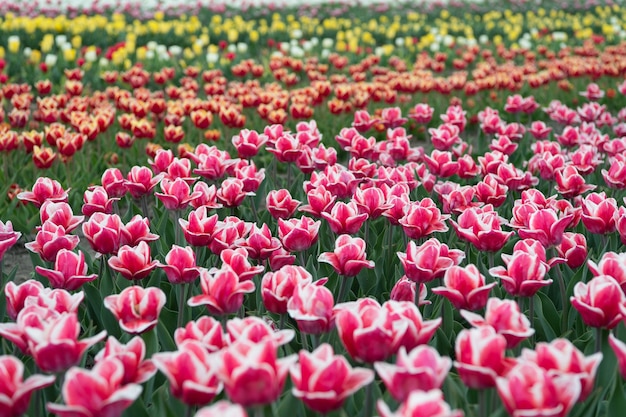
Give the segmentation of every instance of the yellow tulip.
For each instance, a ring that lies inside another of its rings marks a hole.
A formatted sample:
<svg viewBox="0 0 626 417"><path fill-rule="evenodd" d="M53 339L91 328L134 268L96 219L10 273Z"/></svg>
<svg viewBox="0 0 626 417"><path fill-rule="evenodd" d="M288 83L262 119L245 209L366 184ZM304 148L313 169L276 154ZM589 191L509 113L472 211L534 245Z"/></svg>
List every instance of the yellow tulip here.
<svg viewBox="0 0 626 417"><path fill-rule="evenodd" d="M76 50L72 48L68 48L70 49L65 49L63 52L63 54L65 61L71 62L75 60L76 58Z"/></svg>
<svg viewBox="0 0 626 417"><path fill-rule="evenodd" d="M9 52L13 53L17 53L19 51L20 47L20 40L19 36L9 36L8 41L8 48Z"/></svg>

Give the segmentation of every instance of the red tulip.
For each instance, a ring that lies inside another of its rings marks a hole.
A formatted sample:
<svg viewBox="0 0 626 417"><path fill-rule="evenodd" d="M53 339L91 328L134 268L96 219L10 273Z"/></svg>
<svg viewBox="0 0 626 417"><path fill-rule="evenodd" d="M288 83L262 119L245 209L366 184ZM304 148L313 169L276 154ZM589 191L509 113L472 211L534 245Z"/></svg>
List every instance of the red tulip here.
<svg viewBox="0 0 626 417"><path fill-rule="evenodd" d="M14 231L11 221L4 223L0 220L0 262L1 262L5 254L17 241L21 237L21 233Z"/></svg>
<svg viewBox="0 0 626 417"><path fill-rule="evenodd" d="M622 189L626 188L626 161L614 158L610 165L610 167L608 171L604 169L601 172L605 182L607 186L613 189Z"/></svg>
<svg viewBox="0 0 626 417"><path fill-rule="evenodd" d="M253 195L253 193L246 191L244 182L238 178L227 178L222 183L217 192L217 199L223 203L227 207L236 207L241 204L247 195Z"/></svg>
<svg viewBox="0 0 626 417"><path fill-rule="evenodd" d="M117 319L122 330L128 333L137 335L149 331L157 325L160 312L166 301L166 296L164 292L156 287L143 288L138 286L126 287L119 295L110 295L104 298L104 305Z"/></svg>
<svg viewBox="0 0 626 417"><path fill-rule="evenodd" d="M496 386L496 378L506 373L509 364L505 360L505 352L507 343L505 337L496 333L496 330L490 326L484 326L467 330L462 330L457 336L455 346L456 360L454 364L463 383L471 388L478 389L490 388Z"/></svg>
<svg viewBox="0 0 626 417"><path fill-rule="evenodd" d="M602 256L598 264L597 264L590 260L587 262L590 270L594 276L606 275L615 279L620 285L626 295L626 253L605 252Z"/></svg>
<svg viewBox="0 0 626 417"><path fill-rule="evenodd" d="M175 284L183 284L190 283L196 280L200 275L202 268L198 267L196 263L196 257L193 248L189 247L184 247L173 245L171 249L165 257L165 264L159 262L157 266L163 269L170 283Z"/></svg>
<svg viewBox="0 0 626 417"><path fill-rule="evenodd" d="M174 352L155 353L152 358L156 366L168 379L172 395L189 406L203 405L211 402L222 390L222 385L217 376L211 355L199 341L187 341Z"/></svg>
<svg viewBox="0 0 626 417"><path fill-rule="evenodd" d="M223 250L238 247L245 239L252 227L252 223L246 222L234 216L229 216L224 219L224 221L218 221L212 234L209 249L218 256Z"/></svg>
<svg viewBox="0 0 626 417"><path fill-rule="evenodd" d="M200 342L205 349L210 353L216 352L227 346L227 341L220 322L209 316L202 316L196 321L191 321L186 324L184 328L177 328L174 334L174 340L179 348L188 341L195 341Z"/></svg>
<svg viewBox="0 0 626 417"><path fill-rule="evenodd" d="M95 280L98 276L95 274L87 275L87 267L83 252L79 251L76 253L62 248L56 255L54 269L49 269L38 266L34 267L37 273L48 279L53 288L62 288L71 291L76 290L86 283Z"/></svg>
<svg viewBox="0 0 626 417"><path fill-rule="evenodd" d="M278 190L272 190L267 193L266 200L266 207L271 216L276 219L280 218L287 219L291 217L300 203L300 201L293 199L291 195L287 189L280 189Z"/></svg>
<svg viewBox="0 0 626 417"><path fill-rule="evenodd" d="M190 206L196 209L205 206L207 210L214 209L218 209L223 207L222 204L217 202L217 190L214 184L209 186L205 181L199 181L194 184L193 189L193 193L200 193L200 196L190 201Z"/></svg>
<svg viewBox="0 0 626 417"><path fill-rule="evenodd" d="M46 177L38 177L35 182L31 191L25 191L18 194L17 198L20 200L30 202L39 207L47 200L54 202L67 202L68 196L68 192L62 188L61 184L57 181Z"/></svg>
<svg viewBox="0 0 626 417"><path fill-rule="evenodd" d="M317 218L321 218L321 213L326 212L330 212L334 204L337 197L329 191L322 185L319 185L313 189L312 189L307 192L307 198L308 204L300 207L298 210L309 214Z"/></svg>
<svg viewBox="0 0 626 417"><path fill-rule="evenodd" d="M35 238L35 241L25 244L25 247L32 252L37 253L45 262L54 262L59 251L63 249L72 251L78 244L80 239L78 236L66 234L65 230L62 226L58 226L48 221L42 225Z"/></svg>
<svg viewBox="0 0 626 417"><path fill-rule="evenodd" d="M124 370L124 375L122 379L122 385L133 383L138 384L145 382L154 376L157 370L152 360L145 360L146 351L146 347L142 338L138 336L133 337L127 344L122 344L111 335L107 340L104 347L95 357L96 364L108 358L116 358L123 364Z"/></svg>
<svg viewBox="0 0 626 417"><path fill-rule="evenodd" d="M531 336L534 332L527 317L521 313L519 306L514 300L501 300L494 297L487 301L485 314L484 318L476 314L466 310L461 310L461 314L473 327L489 326L493 327L497 333L503 335L507 342L507 348L512 349L525 339Z"/></svg>
<svg viewBox="0 0 626 417"><path fill-rule="evenodd" d="M89 220L82 224L82 229L83 233L93 249L100 254L113 254L117 252L121 244L123 224L120 217L116 214L109 215L102 213L94 213Z"/></svg>
<svg viewBox="0 0 626 417"><path fill-rule="evenodd" d="M285 265L275 272L268 272L263 276L261 284L261 292L265 308L272 313L281 314L287 313L287 308L288 302L297 287L306 285L312 283L312 277L310 273L300 266Z"/></svg>
<svg viewBox="0 0 626 417"><path fill-rule="evenodd" d="M452 365L450 358L440 356L435 348L425 345L421 345L416 347L408 353L404 346L400 348L395 364L389 364L385 362L376 362L373 366L384 383L387 389L395 400L399 402L405 401L413 391L428 391L441 388L446 377Z"/></svg>
<svg viewBox="0 0 626 417"><path fill-rule="evenodd" d="M104 171L101 178L101 182L107 193L111 198L121 198L126 194L127 190L125 184L125 180L121 172L118 168L109 168Z"/></svg>
<svg viewBox="0 0 626 417"><path fill-rule="evenodd" d="M408 397L400 406L396 412L392 412L382 400L378 400L377 407L380 417L417 417L421 416L440 417L464 417L463 412L459 410L451 410L449 405L444 401L443 394L440 390L432 390L427 392L417 391L413 391Z"/></svg>
<svg viewBox="0 0 626 417"><path fill-rule="evenodd" d="M396 282L390 293L390 300L399 301L407 301L418 304L420 306L426 304L430 304L430 302L425 300L427 293L427 287L422 283L420 284L419 299L417 292L417 286L416 282L412 281L405 275Z"/></svg>
<svg viewBox="0 0 626 417"><path fill-rule="evenodd" d="M125 245L120 248L116 256L112 256L108 261L109 266L115 271L119 272L123 277L129 280L140 280L146 278L157 266L158 262L151 259L150 247L144 240L135 247Z"/></svg>
<svg viewBox="0 0 626 417"><path fill-rule="evenodd" d="M501 227L505 221L498 214L490 204L482 207L471 207L467 209L460 214L456 221L450 221L456 232L457 236L462 239L467 241L481 251L498 252L513 234L513 232L504 232Z"/></svg>
<svg viewBox="0 0 626 417"><path fill-rule="evenodd" d="M293 355L277 360L277 345L270 339L255 343L245 339L241 339L222 351L219 360L215 362L216 370L220 379L224 384L225 390L230 400L245 407L252 407L268 404L276 400L282 392L289 367L298 359Z"/></svg>
<svg viewBox="0 0 626 417"><path fill-rule="evenodd" d="M237 404L232 404L226 401L222 400L217 402L210 406L202 408L196 413L194 417L248 417L247 413L243 407Z"/></svg>
<svg viewBox="0 0 626 417"><path fill-rule="evenodd" d="M245 293L251 293L255 291L255 284L252 280L241 281L235 271L226 266L221 269L214 269L210 271L202 270L200 276L200 282L202 291L201 295L194 296L189 299L188 304L191 307L205 305L211 314L220 315L227 315L237 312L243 304L243 298Z"/></svg>
<svg viewBox="0 0 626 417"><path fill-rule="evenodd" d="M383 308L376 300L369 298L362 298L357 301L339 304L335 308L335 322L339 336L346 350L351 357L358 361L371 363L384 360L396 352L405 333L408 324L400 320L394 322L389 310Z"/></svg>
<svg viewBox="0 0 626 417"><path fill-rule="evenodd" d="M561 243L556 247L558 255L562 258L566 259L566 263L570 268L575 269L584 264L588 254L587 247L587 242L585 236L579 233L565 232L562 239Z"/></svg>
<svg viewBox="0 0 626 417"><path fill-rule="evenodd" d="M404 216L399 221L406 235L411 239L420 239L435 232L444 232L448 231L448 226L444 223L450 216L441 214L440 210L430 198L425 198L418 202L411 202L407 209Z"/></svg>
<svg viewBox="0 0 626 417"><path fill-rule="evenodd" d="M299 330L303 333L314 334L320 334L329 332L332 328L333 324L333 316L334 298L332 292L324 286L328 279L321 279L312 283L300 283L295 289L287 304L287 310L290 316L297 322Z"/></svg>
<svg viewBox="0 0 626 417"><path fill-rule="evenodd" d="M431 173L438 177L445 178L451 177L459 172L459 166L458 162L453 160L452 152L448 151L442 151L435 149L430 154L423 157L426 162Z"/></svg>
<svg viewBox="0 0 626 417"><path fill-rule="evenodd" d="M623 318L619 305L626 302L626 297L619 284L614 278L608 275L598 275L587 283L579 282L574 286L574 294L570 299L571 303L580 314L584 323L591 327L613 329Z"/></svg>
<svg viewBox="0 0 626 417"><path fill-rule="evenodd" d="M80 324L76 313L63 313L58 316L44 323L44 328L27 327L25 331L28 338L29 349L38 367L44 372L55 373L64 371L80 362L81 358L87 349L106 337L106 330L88 339L77 340L80 332Z"/></svg>
<svg viewBox="0 0 626 417"><path fill-rule="evenodd" d="M489 293L496 283L485 284L485 278L474 264L470 264L465 267L453 266L446 270L444 277L444 286L433 288L431 292L445 297L451 302L454 307L458 309L477 310L485 307Z"/></svg>
<svg viewBox="0 0 626 417"><path fill-rule="evenodd" d="M324 262L330 264L338 274L347 277L355 276L364 268L374 268L374 262L366 260L366 244L364 240L360 238L353 238L349 235L343 234L336 239L334 251L322 253L318 258L318 262Z"/></svg>
<svg viewBox="0 0 626 417"><path fill-rule="evenodd" d="M46 376L38 374L32 375L25 380L23 379L24 369L24 365L18 358L8 355L4 355L0 357L0 406L2 410L0 414L3 417L18 417L24 415L28 410L33 391L48 387L54 383L55 377L51 375Z"/></svg>
<svg viewBox="0 0 626 417"><path fill-rule="evenodd" d="M352 201L348 203L338 202L333 206L330 212L322 212L321 217L327 221L332 231L337 234L356 234L368 217L367 213L359 213L359 209L355 202Z"/></svg>
<svg viewBox="0 0 626 417"><path fill-rule="evenodd" d="M457 249L449 249L447 245L441 243L435 238L431 238L419 246L413 241L408 242L406 253L398 252L397 255L400 259L407 277L411 280L420 283L429 282L444 275L445 271L453 265L457 265L464 259L464 253Z"/></svg>
<svg viewBox="0 0 626 417"><path fill-rule="evenodd" d="M318 413L324 414L339 409L347 398L363 387L373 382L374 378L374 371L363 368L352 368L343 355L334 355L333 348L328 344L322 344L312 352L301 350L299 354L299 362L290 368L290 373L293 384L292 392L295 397L301 399L308 408Z"/></svg>
<svg viewBox="0 0 626 417"><path fill-rule="evenodd" d="M567 375L552 376L549 372L530 362L521 362L510 371L506 378L497 378L497 385L498 393L509 415L516 416L542 417L546 416L563 417L567 416L579 397L581 388L580 383L577 379Z"/></svg>
<svg viewBox="0 0 626 417"><path fill-rule="evenodd" d="M288 220L278 219L279 237L285 249L291 252L298 252L306 250L312 246L318 240L318 233L321 222L319 221L314 221L308 217L304 216L298 219L290 219Z"/></svg>
<svg viewBox="0 0 626 417"><path fill-rule="evenodd" d="M62 390L62 394L65 405L50 403L46 404L48 411L60 417L92 417L97 416L118 417L141 395L142 387L137 384L129 384L123 385L124 369L122 362L115 358L108 358L96 364L92 369L88 370L76 367L71 368L66 374Z"/></svg>
<svg viewBox="0 0 626 417"><path fill-rule="evenodd" d="M549 343L543 342L537 343L534 350L525 349L522 353L522 359L528 361L534 362L542 368L550 372L551 375L560 375L572 377L578 379L581 384L581 390L579 402L584 401L593 390L595 377L603 356L601 352L586 357L582 352L575 347L573 343L566 339L554 339Z"/></svg>

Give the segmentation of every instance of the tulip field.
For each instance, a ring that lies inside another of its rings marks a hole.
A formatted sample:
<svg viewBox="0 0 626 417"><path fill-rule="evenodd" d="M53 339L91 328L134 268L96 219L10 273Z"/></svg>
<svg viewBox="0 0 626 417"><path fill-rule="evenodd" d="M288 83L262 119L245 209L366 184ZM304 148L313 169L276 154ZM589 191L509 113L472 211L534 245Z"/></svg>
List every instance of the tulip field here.
<svg viewBox="0 0 626 417"><path fill-rule="evenodd" d="M95 1L84 7L54 1L0 2L0 291L0 417L243 417L567 417L618 417L626 414L626 5L619 1L558 1L346 2L296 4L244 1L235 8L219 1L135 3Z"/></svg>

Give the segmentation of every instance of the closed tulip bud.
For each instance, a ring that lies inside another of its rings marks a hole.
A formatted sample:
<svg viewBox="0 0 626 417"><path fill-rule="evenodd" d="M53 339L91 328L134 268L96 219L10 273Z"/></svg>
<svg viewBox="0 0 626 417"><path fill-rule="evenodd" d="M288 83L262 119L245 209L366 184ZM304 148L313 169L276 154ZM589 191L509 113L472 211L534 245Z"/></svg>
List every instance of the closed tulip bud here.
<svg viewBox="0 0 626 417"><path fill-rule="evenodd" d="M306 250L312 246L317 241L319 228L321 224L320 221L314 221L308 217L304 216L298 219L290 219L288 220L278 219L279 237L285 249L291 252L298 252Z"/></svg>
<svg viewBox="0 0 626 417"><path fill-rule="evenodd" d="M87 266L83 252L79 251L75 253L66 249L62 249L57 253L54 265L54 269L49 269L38 266L35 267L36 272L49 280L50 284L53 288L62 288L71 291L76 290L86 283L95 280L98 276L95 274L87 275Z"/></svg>
<svg viewBox="0 0 626 417"><path fill-rule="evenodd" d="M578 268L584 264L588 254L586 236L580 233L564 232L561 243L556 248L560 257L565 259L568 266L573 269Z"/></svg>
<svg viewBox="0 0 626 417"><path fill-rule="evenodd" d="M345 234L339 236L335 243L335 248L333 252L327 252L323 253L319 256L318 261L327 263L331 265L339 275L346 277L356 276L364 268L374 268L374 262L366 260L366 244L364 240L360 238L353 238L349 235Z"/></svg>
<svg viewBox="0 0 626 417"><path fill-rule="evenodd" d="M310 284L312 281L312 275L301 266L285 265L276 271L267 273L263 276L261 284L261 292L265 308L269 311L278 314L283 314L287 313L287 305L295 290L299 286Z"/></svg>
<svg viewBox="0 0 626 417"><path fill-rule="evenodd" d="M0 375L4 375L1 383L0 381L0 392L2 396L0 403L3 409L2 415L6 417L16 417L24 415L28 410L30 403L31 397L34 391L47 387L53 384L55 379L54 375L45 375L35 374L24 380L24 365L18 358L8 355L4 355L0 357Z"/></svg>
<svg viewBox="0 0 626 417"><path fill-rule="evenodd" d="M220 322L209 316L202 316L196 321L191 321L186 324L184 328L179 328L175 330L174 337L176 344L179 348L188 341L195 341L200 342L205 349L210 353L216 352L227 346L227 340L223 332L222 326Z"/></svg>
<svg viewBox="0 0 626 417"><path fill-rule="evenodd" d="M615 279L621 286L622 290L626 290L626 253L605 252L597 264L590 260L588 262L589 269L594 276L606 275Z"/></svg>
<svg viewBox="0 0 626 417"><path fill-rule="evenodd" d="M404 269L405 275L411 280L419 283L423 283L431 281L444 275L446 270L454 265L458 265L464 259L464 253L457 249L449 249L447 245L441 243L435 238L431 238L419 246L414 241L410 241L408 245L405 253L399 252L397 254Z"/></svg>
<svg viewBox="0 0 626 417"><path fill-rule="evenodd" d="M608 275L598 275L587 283L579 282L574 286L574 294L570 299L572 305L580 314L584 323L590 327L612 329L624 318L620 309L620 305L626 301L626 297L623 292L618 282L612 277Z"/></svg>
<svg viewBox="0 0 626 417"><path fill-rule="evenodd" d="M287 219L292 216L299 205L301 201L294 200L288 190L284 189L280 189L278 190L272 190L268 192L266 199L266 207L272 217L277 218Z"/></svg>
<svg viewBox="0 0 626 417"><path fill-rule="evenodd" d="M165 264L159 263L156 265L164 270L169 281L173 284L185 284L195 281L200 275L202 269L197 266L195 254L193 248L189 247L181 247L173 244L172 248L165 257Z"/></svg>
<svg viewBox="0 0 626 417"><path fill-rule="evenodd" d="M303 333L312 334L320 334L329 332L332 328L333 324L333 316L334 298L332 292L324 286L328 279L321 279L312 283L298 285L294 290L293 294L289 300L287 306L287 310L290 316L297 322L299 330Z"/></svg>

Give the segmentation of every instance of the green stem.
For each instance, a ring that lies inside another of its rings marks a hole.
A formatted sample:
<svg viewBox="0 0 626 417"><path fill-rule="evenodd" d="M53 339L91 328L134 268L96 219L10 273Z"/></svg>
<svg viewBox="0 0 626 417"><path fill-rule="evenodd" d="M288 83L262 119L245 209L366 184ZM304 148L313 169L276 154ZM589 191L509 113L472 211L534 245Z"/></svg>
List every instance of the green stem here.
<svg viewBox="0 0 626 417"><path fill-rule="evenodd" d="M374 400L373 395L373 389L375 382L376 381L372 381L371 383L367 385L366 389L365 400L364 413L364 417L370 417L372 416ZM372 365L367 365L370 366Z"/></svg>
<svg viewBox="0 0 626 417"><path fill-rule="evenodd" d="M180 213L181 214L180 210L174 210L174 222L175 240L175 244L181 246L183 245L182 229L179 224Z"/></svg>
<svg viewBox="0 0 626 417"><path fill-rule="evenodd" d="M534 307L534 295L533 295L529 297L528 301L529 311L528 316L529 314L528 320L529 318L531 328L535 328ZM535 336L534 332L532 336L531 334L530 340L531 346L534 346L535 342Z"/></svg>
<svg viewBox="0 0 626 417"><path fill-rule="evenodd" d="M307 334L301 332L302 348L307 351L309 351L308 338Z"/></svg>
<svg viewBox="0 0 626 417"><path fill-rule="evenodd" d="M567 331L568 319L569 303L567 297L567 292L565 282L563 276L561 272L560 265L556 265L553 267L555 270L555 274L559 288L560 295L561 301L562 313L561 320L561 332L563 333ZM556 248L552 248L555 257L559 255L556 251Z"/></svg>
<svg viewBox="0 0 626 417"><path fill-rule="evenodd" d="M150 219L150 210L148 207L148 196L149 195L145 194L143 195L142 195L140 200L141 208L141 214L143 214L143 217Z"/></svg>
<svg viewBox="0 0 626 417"><path fill-rule="evenodd" d="M478 413L476 417L485 417L489 415L487 412L488 405L487 396L487 390L485 389L480 389L478 393Z"/></svg>
<svg viewBox="0 0 626 417"><path fill-rule="evenodd" d="M177 328L178 328L182 327L184 320L185 306L185 302L187 299L187 291L189 284L180 284L179 291L179 308L177 324Z"/></svg>
<svg viewBox="0 0 626 417"><path fill-rule="evenodd" d="M283 330L285 325L286 314L282 314L280 315L279 326L279 330Z"/></svg>
<svg viewBox="0 0 626 417"><path fill-rule="evenodd" d="M191 405L187 405L185 415L187 417L191 417L193 413L193 406Z"/></svg>
<svg viewBox="0 0 626 417"><path fill-rule="evenodd" d="M595 347L594 351L597 353L602 351L602 345L603 333L602 329L598 327L594 329L595 337Z"/></svg>
<svg viewBox="0 0 626 417"><path fill-rule="evenodd" d="M320 335L316 334L311 334L312 344L312 349L314 350L318 348L320 344Z"/></svg>
<svg viewBox="0 0 626 417"><path fill-rule="evenodd" d="M340 277L341 280L339 292L336 302L336 303L340 303L344 301L344 300L348 294L352 283L353 277Z"/></svg>

